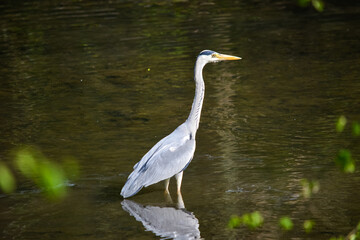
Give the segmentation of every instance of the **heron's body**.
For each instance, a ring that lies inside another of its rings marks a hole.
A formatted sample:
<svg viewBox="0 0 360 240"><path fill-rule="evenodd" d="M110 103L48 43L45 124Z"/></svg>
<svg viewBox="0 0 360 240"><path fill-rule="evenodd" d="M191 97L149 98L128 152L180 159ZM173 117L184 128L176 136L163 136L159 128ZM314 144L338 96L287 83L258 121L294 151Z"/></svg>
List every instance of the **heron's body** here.
<svg viewBox="0 0 360 240"><path fill-rule="evenodd" d="M179 194L180 192L183 172L192 159L196 148L195 136L199 125L200 117L205 91L205 87L202 74L203 67L209 62L214 62L224 60L237 60L241 58L217 53L209 50L206 50L201 52L197 59L195 66L195 95L191 111L187 120L173 131L171 134L165 137L149 150L137 164L135 164L133 172L130 174L126 183L122 189L121 194L124 198L130 197L134 195L143 188L156 183L160 181L165 180L166 191L168 191L169 179L174 176L177 178L177 190Z"/></svg>

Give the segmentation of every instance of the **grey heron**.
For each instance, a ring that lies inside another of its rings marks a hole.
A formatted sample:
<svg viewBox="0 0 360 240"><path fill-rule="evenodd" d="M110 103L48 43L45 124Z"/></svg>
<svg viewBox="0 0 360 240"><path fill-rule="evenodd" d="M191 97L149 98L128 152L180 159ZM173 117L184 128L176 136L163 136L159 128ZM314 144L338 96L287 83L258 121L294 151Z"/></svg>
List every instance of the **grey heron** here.
<svg viewBox="0 0 360 240"><path fill-rule="evenodd" d="M204 67L207 63L228 60L238 60L242 58L224 54L222 54L209 50L203 50L198 56L195 65L194 75L195 85L195 95L190 113L186 121L175 129L172 133L162 139L147 152L138 163L134 165L133 169L121 191L121 195L125 198L133 196L143 188L161 181L165 179L165 192L168 193L169 182L171 177L175 176L177 183L177 192L180 194L183 172L192 160L196 147L195 138L197 130L199 126L200 116L204 99L205 87L202 72Z"/></svg>

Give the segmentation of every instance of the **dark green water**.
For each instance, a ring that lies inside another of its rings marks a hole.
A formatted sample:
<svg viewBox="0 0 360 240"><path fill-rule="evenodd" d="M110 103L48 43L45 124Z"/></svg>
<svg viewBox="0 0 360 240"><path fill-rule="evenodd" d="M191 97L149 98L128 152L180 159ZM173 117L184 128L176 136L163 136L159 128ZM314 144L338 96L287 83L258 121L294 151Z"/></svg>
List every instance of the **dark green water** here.
<svg viewBox="0 0 360 240"><path fill-rule="evenodd" d="M53 161L65 156L75 157L81 165L81 177L70 184L68 196L62 202L48 202L32 182L19 177L17 191L10 195L0 194L0 239L159 239L161 229L147 228L122 208L126 205L148 213L148 224L152 212L158 221L164 220L177 226L190 219L190 230L206 239L328 239L332 236L347 235L360 220L360 178L358 169L354 174L342 174L333 162L339 148L350 148L355 158L359 158L359 139L352 137L350 132L336 133L334 124L339 115L346 115L350 120L359 120L360 92L360 5L354 0L340 4L328 0L324 13L319 13L310 8L302 9L289 1L96 1L16 1L0 3L0 160L11 165L11 151L21 145L34 145ZM193 68L197 54L204 48L243 57L242 61L213 64L205 67L206 94L194 159L184 174L182 193L187 212L177 210L174 184L170 186L174 204L167 203L163 195L163 183L148 187L132 198L130 203L124 202L119 193L133 165L159 140L168 134L187 118L194 95ZM261 228L252 231L245 227L229 231L227 224L231 215L256 211L260 211L266 221ZM321 190L310 199L302 198L300 181L304 178L318 180ZM279 229L278 221L281 216L291 216L295 229L286 233ZM306 219L313 219L316 224L311 234L304 233L302 225Z"/></svg>

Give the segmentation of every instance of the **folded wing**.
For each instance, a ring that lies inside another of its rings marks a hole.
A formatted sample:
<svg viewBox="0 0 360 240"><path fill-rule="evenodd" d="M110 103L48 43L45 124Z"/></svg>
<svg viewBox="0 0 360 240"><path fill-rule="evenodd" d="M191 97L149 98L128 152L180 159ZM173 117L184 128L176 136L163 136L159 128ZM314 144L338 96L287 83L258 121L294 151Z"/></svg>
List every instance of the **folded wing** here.
<svg viewBox="0 0 360 240"><path fill-rule="evenodd" d="M134 167L133 171L128 178L128 179L121 192L121 195L126 198L135 194L143 188L163 180L167 179L184 170L192 159L195 149L195 140L191 135L184 124L182 124L169 135L161 140L151 149L143 157Z"/></svg>

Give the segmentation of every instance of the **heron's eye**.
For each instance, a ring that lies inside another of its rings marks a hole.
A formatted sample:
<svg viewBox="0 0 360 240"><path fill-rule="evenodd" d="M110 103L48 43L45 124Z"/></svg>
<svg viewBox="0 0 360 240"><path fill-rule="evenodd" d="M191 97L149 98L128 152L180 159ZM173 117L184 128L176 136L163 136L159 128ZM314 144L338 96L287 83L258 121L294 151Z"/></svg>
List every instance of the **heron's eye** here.
<svg viewBox="0 0 360 240"><path fill-rule="evenodd" d="M216 54L214 53L210 56L213 58L217 57L216 56Z"/></svg>

